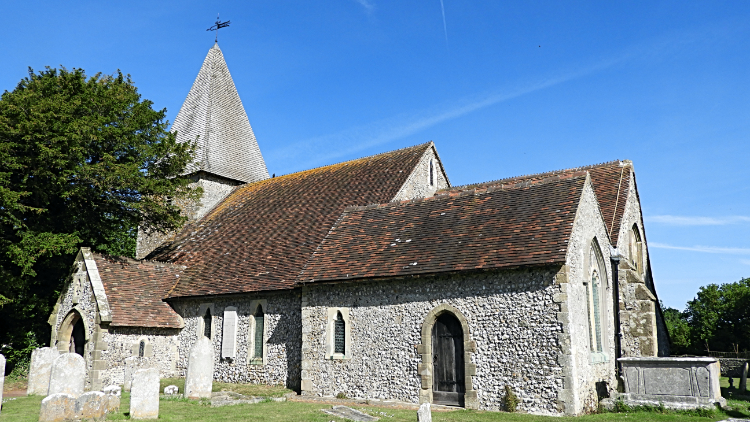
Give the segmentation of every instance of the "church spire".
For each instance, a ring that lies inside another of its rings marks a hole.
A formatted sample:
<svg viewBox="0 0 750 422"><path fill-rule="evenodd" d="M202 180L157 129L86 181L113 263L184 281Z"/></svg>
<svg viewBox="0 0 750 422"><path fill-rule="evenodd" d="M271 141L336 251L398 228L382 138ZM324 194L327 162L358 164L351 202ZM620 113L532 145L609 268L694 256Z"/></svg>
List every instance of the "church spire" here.
<svg viewBox="0 0 750 422"><path fill-rule="evenodd" d="M180 143L198 139L195 161L187 170L192 173L201 171L232 180L247 183L267 179L268 172L249 121L218 44L214 44L208 53L188 95L175 120L171 130L178 132L177 138Z"/></svg>

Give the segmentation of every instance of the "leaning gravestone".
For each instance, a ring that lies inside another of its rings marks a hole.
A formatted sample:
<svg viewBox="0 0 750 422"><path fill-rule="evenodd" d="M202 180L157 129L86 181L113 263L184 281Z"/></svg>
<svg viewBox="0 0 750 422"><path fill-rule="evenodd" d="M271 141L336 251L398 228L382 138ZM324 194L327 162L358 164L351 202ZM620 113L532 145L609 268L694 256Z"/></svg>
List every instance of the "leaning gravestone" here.
<svg viewBox="0 0 750 422"><path fill-rule="evenodd" d="M118 411L120 407L121 391L121 387L116 385L110 385L102 390L106 396L107 408L107 413L114 413Z"/></svg>
<svg viewBox="0 0 750 422"><path fill-rule="evenodd" d="M201 337L192 348L189 355L188 365L184 390L185 397L196 399L203 398L211 398L214 363L214 349L211 340L206 337Z"/></svg>
<svg viewBox="0 0 750 422"><path fill-rule="evenodd" d="M154 419L158 418L159 410L159 371L154 368L137 370L133 378L130 400L130 417L134 419Z"/></svg>
<svg viewBox="0 0 750 422"><path fill-rule="evenodd" d="M419 408L417 414L418 418L418 422L432 422L431 413L430 403L423 403Z"/></svg>
<svg viewBox="0 0 750 422"><path fill-rule="evenodd" d="M739 389L741 395L746 395L747 393L747 382L748 372L750 364L750 362L745 362L741 370L741 376L740 380Z"/></svg>
<svg viewBox="0 0 750 422"><path fill-rule="evenodd" d="M105 393L96 391L92 391L83 394L77 398L75 406L75 420L92 421L103 421L105 417L107 409L107 398Z"/></svg>
<svg viewBox="0 0 750 422"><path fill-rule="evenodd" d="M32 353L29 370L27 395L47 395L49 389L50 375L51 368L54 361L60 354L57 349L49 347L36 348Z"/></svg>
<svg viewBox="0 0 750 422"><path fill-rule="evenodd" d="M2 410L3 391L4 385L4 378L6 362L4 355L0 354L0 414Z"/></svg>
<svg viewBox="0 0 750 422"><path fill-rule="evenodd" d="M40 409L39 422L61 422L73 420L75 416L75 411L76 399L73 395L62 393L56 393L48 396L42 400Z"/></svg>
<svg viewBox="0 0 750 422"><path fill-rule="evenodd" d="M152 367L151 362L149 358L141 357L130 357L125 359L124 372L124 383L123 387L124 391L130 391L131 387L132 379L135 372L141 369L146 369Z"/></svg>
<svg viewBox="0 0 750 422"><path fill-rule="evenodd" d="M54 361L51 368L48 395L60 393L72 394L75 398L84 392L85 380L85 362L82 356L75 353L65 353L58 356Z"/></svg>

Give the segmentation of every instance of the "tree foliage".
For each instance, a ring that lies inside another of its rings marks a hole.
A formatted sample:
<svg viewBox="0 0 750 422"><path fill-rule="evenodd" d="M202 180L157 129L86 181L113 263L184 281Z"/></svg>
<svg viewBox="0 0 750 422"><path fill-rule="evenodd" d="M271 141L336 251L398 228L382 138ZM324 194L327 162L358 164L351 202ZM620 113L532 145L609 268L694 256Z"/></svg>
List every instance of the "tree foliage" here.
<svg viewBox="0 0 750 422"><path fill-rule="evenodd" d="M668 307L664 312L665 321L668 327L672 343L672 354L690 353L703 354L708 350L719 351L750 350L750 278L745 278L737 282L721 284L711 284L701 287L695 299L689 301L684 313Z"/></svg>
<svg viewBox="0 0 750 422"><path fill-rule="evenodd" d="M200 191L189 186L190 180L182 174L193 155L195 144L177 142L175 135L167 131L166 110L154 110L150 101L141 98L130 78L121 74L87 76L82 69L46 69L36 74L32 69L11 93L6 91L0 99L0 280L0 300L5 301L0 310L0 343L24 342L30 331L41 337L50 329L45 322L67 276L75 253L81 245L105 253L134 256L137 225L162 232L178 228L185 221L174 201L198 198ZM38 338L39 343L47 343L46 338Z"/></svg>

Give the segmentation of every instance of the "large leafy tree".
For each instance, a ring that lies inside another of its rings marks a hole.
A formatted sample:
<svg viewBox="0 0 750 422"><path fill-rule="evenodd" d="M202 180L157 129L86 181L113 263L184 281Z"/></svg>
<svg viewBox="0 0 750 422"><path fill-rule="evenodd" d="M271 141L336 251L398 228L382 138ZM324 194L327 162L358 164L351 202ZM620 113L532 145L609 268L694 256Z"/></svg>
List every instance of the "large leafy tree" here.
<svg viewBox="0 0 750 422"><path fill-rule="evenodd" d="M690 326L690 333L692 345L695 350L732 351L736 348L740 350L750 350L750 278L745 278L737 282L721 284L710 284L700 288L696 298L689 302L685 313Z"/></svg>
<svg viewBox="0 0 750 422"><path fill-rule="evenodd" d="M185 220L175 202L198 198L200 191L189 186L190 180L182 174L193 155L194 144L176 142L175 135L167 131L166 110L154 110L150 101L142 99L129 76L97 74L89 78L82 69L47 69L36 74L32 69L11 93L6 91L0 99L0 345L8 344L17 349L29 341L29 332L34 333L40 343L46 343L49 327L45 322L67 276L75 253L80 246L87 246L104 253L133 256L138 225L162 232L178 228Z"/></svg>

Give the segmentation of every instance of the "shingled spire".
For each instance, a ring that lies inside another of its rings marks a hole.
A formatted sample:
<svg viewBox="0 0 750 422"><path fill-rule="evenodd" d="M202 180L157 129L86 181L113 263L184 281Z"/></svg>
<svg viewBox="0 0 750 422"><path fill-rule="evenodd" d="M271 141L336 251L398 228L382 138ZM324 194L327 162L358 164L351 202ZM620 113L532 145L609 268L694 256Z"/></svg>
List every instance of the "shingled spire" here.
<svg viewBox="0 0 750 422"><path fill-rule="evenodd" d="M183 142L198 139L195 162L188 168L190 173L204 172L224 178L246 183L267 179L268 172L244 108L232 79L220 48L215 44L209 51L187 97L174 122L172 130L177 132L178 141Z"/></svg>

